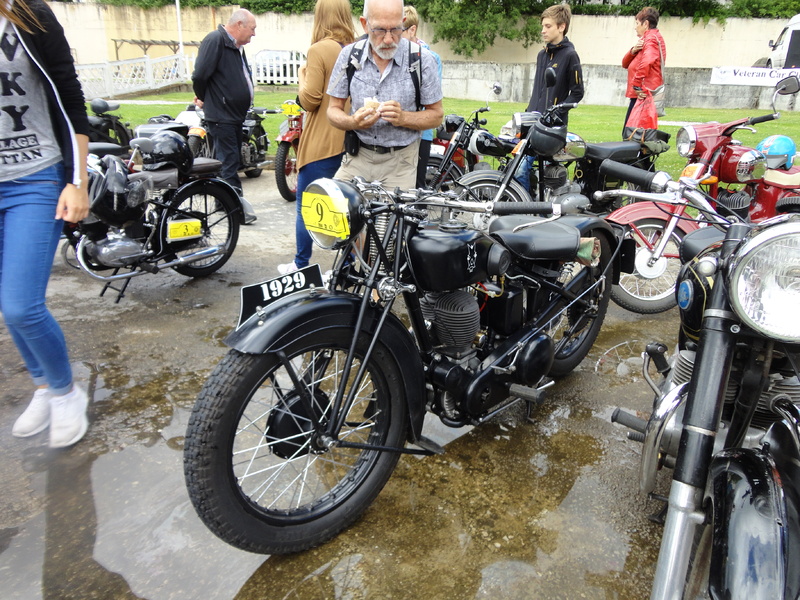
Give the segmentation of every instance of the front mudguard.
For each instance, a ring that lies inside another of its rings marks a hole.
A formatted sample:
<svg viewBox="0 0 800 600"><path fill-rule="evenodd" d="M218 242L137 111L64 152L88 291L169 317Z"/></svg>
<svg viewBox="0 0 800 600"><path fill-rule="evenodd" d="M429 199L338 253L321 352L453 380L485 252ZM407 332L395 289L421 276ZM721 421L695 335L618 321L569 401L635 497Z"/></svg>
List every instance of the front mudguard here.
<svg viewBox="0 0 800 600"><path fill-rule="evenodd" d="M713 546L708 586L714 598L797 598L800 593L800 503L796 486L800 472L798 460L800 453L787 425L782 422L772 426L759 449L728 449L716 455L711 466L711 490L713 505Z"/></svg>
<svg viewBox="0 0 800 600"><path fill-rule="evenodd" d="M663 221L668 221L670 217L664 210L660 209L656 203L650 202L636 202L622 206L605 217L608 221L622 225L628 225L633 222L646 219L655 219ZM686 234L699 228L699 224L695 221L690 219L679 219L675 227Z"/></svg>
<svg viewBox="0 0 800 600"><path fill-rule="evenodd" d="M362 297L344 293L316 289L297 293L280 299L254 315L225 338L224 344L241 352L251 354L266 354L284 349L299 337L331 328L355 327L362 302ZM396 316L390 313L387 317L380 333L380 340L386 347L403 375L404 392L408 405L410 422L409 441L415 442L420 438L425 412L425 391L424 368L414 339ZM367 307L362 326L362 335L374 336L381 314L375 307Z"/></svg>

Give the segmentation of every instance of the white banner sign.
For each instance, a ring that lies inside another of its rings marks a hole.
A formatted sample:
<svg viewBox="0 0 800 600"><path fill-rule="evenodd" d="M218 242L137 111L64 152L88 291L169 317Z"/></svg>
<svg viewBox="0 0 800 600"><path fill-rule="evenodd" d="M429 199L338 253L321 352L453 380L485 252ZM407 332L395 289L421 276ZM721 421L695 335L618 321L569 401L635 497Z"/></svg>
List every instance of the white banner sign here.
<svg viewBox="0 0 800 600"><path fill-rule="evenodd" d="M710 84L723 85L742 85L753 86L774 87L777 82L786 77L793 75L800 77L800 69L795 68L791 69L778 69L754 67L736 67L729 66L725 67L714 67L712 71Z"/></svg>

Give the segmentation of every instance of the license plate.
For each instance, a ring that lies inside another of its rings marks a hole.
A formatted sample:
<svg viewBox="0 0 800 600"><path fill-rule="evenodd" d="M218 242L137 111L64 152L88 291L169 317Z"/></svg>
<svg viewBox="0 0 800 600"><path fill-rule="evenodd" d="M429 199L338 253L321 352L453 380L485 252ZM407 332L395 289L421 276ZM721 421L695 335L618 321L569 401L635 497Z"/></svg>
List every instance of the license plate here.
<svg viewBox="0 0 800 600"><path fill-rule="evenodd" d="M320 268L318 264L314 264L289 274L285 275L259 283L241 287L241 297L240 314L237 329L254 314L265 307L283 297L314 287L322 288L322 277Z"/></svg>
<svg viewBox="0 0 800 600"><path fill-rule="evenodd" d="M338 238L345 239L350 235L347 199L342 196L335 197L325 194L304 191L302 195L301 213L307 230L331 235Z"/></svg>
<svg viewBox="0 0 800 600"><path fill-rule="evenodd" d="M167 236L167 241L171 242L180 241L202 237L202 222L198 219L176 219L170 221L168 225Z"/></svg>

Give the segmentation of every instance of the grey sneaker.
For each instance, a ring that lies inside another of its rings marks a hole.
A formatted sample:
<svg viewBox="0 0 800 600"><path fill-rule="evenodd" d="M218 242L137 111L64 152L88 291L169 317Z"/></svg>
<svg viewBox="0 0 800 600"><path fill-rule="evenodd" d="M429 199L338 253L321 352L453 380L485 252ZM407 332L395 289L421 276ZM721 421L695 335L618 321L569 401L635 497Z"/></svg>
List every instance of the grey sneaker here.
<svg viewBox="0 0 800 600"><path fill-rule="evenodd" d="M12 435L16 437L30 437L44 430L50 423L51 414L50 399L52 396L48 388L40 388L35 391L32 399L30 403L23 413L17 419L12 428Z"/></svg>
<svg viewBox="0 0 800 600"><path fill-rule="evenodd" d="M85 434L88 428L88 420L86 413L88 402L88 397L85 391L77 385L73 385L72 391L62 396L51 396L50 400L51 414L51 421L49 447L54 448L60 448L69 446L79 441Z"/></svg>

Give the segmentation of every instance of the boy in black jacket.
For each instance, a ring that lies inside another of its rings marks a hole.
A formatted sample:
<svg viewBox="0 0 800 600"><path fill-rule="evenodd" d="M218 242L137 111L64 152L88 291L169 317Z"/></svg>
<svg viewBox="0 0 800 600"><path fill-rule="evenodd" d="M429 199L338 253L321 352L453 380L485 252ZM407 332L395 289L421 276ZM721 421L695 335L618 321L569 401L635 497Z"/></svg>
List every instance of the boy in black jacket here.
<svg viewBox="0 0 800 600"><path fill-rule="evenodd" d="M540 51L537 57L532 95L526 110L543 112L552 105L567 102L579 102L584 96L582 71L579 57L573 45L566 36L571 18L571 10L567 4L559 4L547 8L541 15L542 31L542 39L546 44L544 49ZM516 178L529 190L531 164L532 160L529 156L519 166ZM551 66L556 74L556 84L548 89L545 83L545 70ZM566 127L568 119L568 111L564 110L557 113Z"/></svg>

